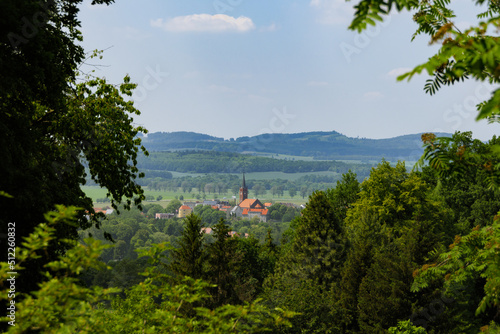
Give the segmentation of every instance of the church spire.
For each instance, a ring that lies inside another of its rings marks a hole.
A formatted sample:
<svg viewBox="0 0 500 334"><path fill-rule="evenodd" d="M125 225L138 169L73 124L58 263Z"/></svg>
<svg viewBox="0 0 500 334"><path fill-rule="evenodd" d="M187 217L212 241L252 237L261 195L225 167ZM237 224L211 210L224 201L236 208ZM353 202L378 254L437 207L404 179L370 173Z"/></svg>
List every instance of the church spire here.
<svg viewBox="0 0 500 334"><path fill-rule="evenodd" d="M246 185L244 172L243 174L243 178L242 185L239 192L239 199L240 203L246 199L248 198L248 189Z"/></svg>

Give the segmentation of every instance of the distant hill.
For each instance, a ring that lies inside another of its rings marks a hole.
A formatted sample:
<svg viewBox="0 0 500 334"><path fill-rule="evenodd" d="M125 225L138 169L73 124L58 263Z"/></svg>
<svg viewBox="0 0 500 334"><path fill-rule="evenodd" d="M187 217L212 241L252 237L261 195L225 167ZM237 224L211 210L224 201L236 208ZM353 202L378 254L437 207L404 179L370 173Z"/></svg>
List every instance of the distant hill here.
<svg viewBox="0 0 500 334"><path fill-rule="evenodd" d="M172 132L168 133L162 132L150 133L147 137L143 137L143 144L150 151L167 151L200 150L257 154L279 154L296 156L311 157L318 160L349 160L370 161L384 159L391 161L401 160L412 161L417 160L423 152L421 138L421 134L412 134L385 139L350 138L335 131L330 132L309 132L290 134L266 134L250 137L243 137L227 140L209 135L191 132ZM451 134L437 133L436 136L451 136Z"/></svg>

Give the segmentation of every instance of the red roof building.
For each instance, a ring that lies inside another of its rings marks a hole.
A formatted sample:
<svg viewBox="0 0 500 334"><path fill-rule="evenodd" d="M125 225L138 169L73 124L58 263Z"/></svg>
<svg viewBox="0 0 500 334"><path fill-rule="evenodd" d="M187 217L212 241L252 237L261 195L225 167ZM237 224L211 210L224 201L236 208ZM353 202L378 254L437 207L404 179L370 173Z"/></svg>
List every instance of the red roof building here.
<svg viewBox="0 0 500 334"><path fill-rule="evenodd" d="M190 207L186 205L182 205L179 209L178 212L178 216L179 218L183 218L192 213L193 209Z"/></svg>
<svg viewBox="0 0 500 334"><path fill-rule="evenodd" d="M267 222L267 217L268 211L265 205L261 203L258 199L247 199L247 190L244 175L243 177L243 183L240 189L240 203L231 210L231 214L237 217L251 219L255 217L258 217L260 221Z"/></svg>

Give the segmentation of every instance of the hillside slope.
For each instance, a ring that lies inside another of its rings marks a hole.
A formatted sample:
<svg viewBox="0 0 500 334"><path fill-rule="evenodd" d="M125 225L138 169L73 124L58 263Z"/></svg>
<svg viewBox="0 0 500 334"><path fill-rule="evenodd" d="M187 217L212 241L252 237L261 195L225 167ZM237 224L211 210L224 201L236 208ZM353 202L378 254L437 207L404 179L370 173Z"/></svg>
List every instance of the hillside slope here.
<svg viewBox="0 0 500 334"><path fill-rule="evenodd" d="M226 140L222 138L191 132L173 132L169 133L161 132L152 133L143 139L144 146L150 151L208 150L212 151L246 153L257 153L280 154L309 157L320 160L379 160L383 158L390 161L402 160L411 161L417 160L422 154L421 134L412 134L385 139L351 138L334 131L329 132L309 132L290 134L266 134L250 137L240 137L236 139ZM450 136L452 134L438 133L437 136Z"/></svg>

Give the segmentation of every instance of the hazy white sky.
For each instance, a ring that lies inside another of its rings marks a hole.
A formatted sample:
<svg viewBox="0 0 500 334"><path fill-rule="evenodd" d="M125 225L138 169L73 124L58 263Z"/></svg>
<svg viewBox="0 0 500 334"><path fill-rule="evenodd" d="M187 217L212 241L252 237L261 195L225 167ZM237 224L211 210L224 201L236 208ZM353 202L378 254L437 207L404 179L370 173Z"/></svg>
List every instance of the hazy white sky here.
<svg viewBox="0 0 500 334"><path fill-rule="evenodd" d="M82 6L80 16L86 50L107 49L97 74L116 84L127 74L139 85L133 98L142 115L134 120L152 132L193 131L227 138L280 132L337 131L351 137L384 138L419 132L448 132L472 130L476 138L487 139L500 132L500 126L475 121L475 104L488 96L491 87L472 81L445 88L432 97L422 91L427 76L416 77L410 82L396 82L395 76L424 61L437 49L428 45L428 37L422 36L410 41L416 27L409 12L392 15L383 23L361 34L346 30L352 16L352 2L337 0L305 0L301 1L279 0L195 0L187 1L155 0L118 0L111 6L90 6L90 0ZM475 7L467 7L471 0L456 0L458 26L465 27L474 21Z"/></svg>

